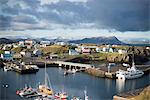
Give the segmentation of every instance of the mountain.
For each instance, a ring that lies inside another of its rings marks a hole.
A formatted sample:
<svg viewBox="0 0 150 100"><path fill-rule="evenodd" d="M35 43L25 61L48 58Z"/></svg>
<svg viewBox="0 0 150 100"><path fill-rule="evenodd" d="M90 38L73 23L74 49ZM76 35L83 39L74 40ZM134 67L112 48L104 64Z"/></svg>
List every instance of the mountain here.
<svg viewBox="0 0 150 100"><path fill-rule="evenodd" d="M13 40L5 38L0 38L0 44L4 43L8 44L9 43L13 43Z"/></svg>
<svg viewBox="0 0 150 100"><path fill-rule="evenodd" d="M126 43L131 44L150 44L150 39L144 38L134 38L130 39L124 40Z"/></svg>
<svg viewBox="0 0 150 100"><path fill-rule="evenodd" d="M119 40L114 36L110 37L98 37L86 38L79 40L68 41L71 43L79 43L77 44L83 43L87 43L100 44L119 44L117 45L126 44L124 43Z"/></svg>

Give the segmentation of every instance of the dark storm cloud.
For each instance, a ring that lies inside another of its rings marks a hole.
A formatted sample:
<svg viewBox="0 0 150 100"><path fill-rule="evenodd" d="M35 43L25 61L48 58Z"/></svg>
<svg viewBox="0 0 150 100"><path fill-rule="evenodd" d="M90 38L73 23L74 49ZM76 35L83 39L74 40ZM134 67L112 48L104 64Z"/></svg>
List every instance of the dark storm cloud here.
<svg viewBox="0 0 150 100"><path fill-rule="evenodd" d="M48 25L51 24L60 24L66 26L68 26L68 28L72 28L76 27L80 28L81 23L95 23L94 27L98 29L104 28L107 29L114 29L120 31L147 31L150 29L149 24L150 19L149 15L149 11L150 1L148 0L89 0L88 2L82 3L75 3L63 0L60 0L60 2L51 4L41 5L40 0L21 0L17 3L15 3L19 0L5 0L2 2L1 0L2 6L0 7L0 11L1 15L4 15L0 18L0 22L4 24L0 26L0 29L9 29L9 28L6 27L12 27L11 29L13 29L17 30L17 26L16 28L15 25L18 26L19 22L23 26L18 30L35 29L47 29L52 29L51 25ZM43 23L41 25L42 20L46 20L48 24L46 24L46 25L42 27ZM10 1L14 2L13 6L8 3L8 1ZM11 15L8 18L7 14Z"/></svg>
<svg viewBox="0 0 150 100"><path fill-rule="evenodd" d="M113 28L120 31L145 31L149 30L149 22L148 24L149 16L149 8L150 4L149 0L96 0L89 2L90 9L94 16L97 22L98 23L106 26L107 27Z"/></svg>
<svg viewBox="0 0 150 100"><path fill-rule="evenodd" d="M11 22L10 24L11 20L11 17L10 16L6 16L0 15L0 30L9 30L11 26Z"/></svg>

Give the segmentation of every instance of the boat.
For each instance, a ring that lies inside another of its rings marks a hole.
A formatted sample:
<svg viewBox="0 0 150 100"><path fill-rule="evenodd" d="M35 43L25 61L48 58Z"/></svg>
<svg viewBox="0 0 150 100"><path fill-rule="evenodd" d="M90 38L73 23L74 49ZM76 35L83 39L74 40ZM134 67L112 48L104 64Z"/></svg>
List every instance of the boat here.
<svg viewBox="0 0 150 100"><path fill-rule="evenodd" d="M11 66L10 65L5 63L4 65L5 65L3 68L4 72L10 71L11 70Z"/></svg>
<svg viewBox="0 0 150 100"><path fill-rule="evenodd" d="M84 99L79 99L81 98L75 96L70 100L89 100L88 97L87 92L88 91L84 90Z"/></svg>
<svg viewBox="0 0 150 100"><path fill-rule="evenodd" d="M70 100L83 100L77 97L74 97Z"/></svg>
<svg viewBox="0 0 150 100"><path fill-rule="evenodd" d="M10 70L11 69L8 69L5 65L3 68L4 72L6 72Z"/></svg>
<svg viewBox="0 0 150 100"><path fill-rule="evenodd" d="M19 73L22 74L34 73L38 72L39 68L38 69L37 65L29 65L21 64L17 65L17 63L13 68L14 71Z"/></svg>
<svg viewBox="0 0 150 100"><path fill-rule="evenodd" d="M49 82L50 84L50 81L48 77L48 75L46 71L46 62L45 64L45 79L44 84L39 85L38 88L38 93L42 95L44 97L51 97L53 94L53 89L52 91L51 85L49 88L48 83ZM48 81L47 82L47 80L48 80Z"/></svg>
<svg viewBox="0 0 150 100"><path fill-rule="evenodd" d="M25 84L25 87L23 89L19 90L17 90L16 94L20 96L21 97L25 97L30 95L37 94L37 93L36 89L34 89L30 87L27 87Z"/></svg>
<svg viewBox="0 0 150 100"><path fill-rule="evenodd" d="M127 71L126 71L119 69L119 71L116 71L116 77L119 79L124 79L122 80L128 79L132 79L141 77L144 73L142 70L138 70L135 65L134 58L134 56L132 60L132 64L131 68L127 68Z"/></svg>
<svg viewBox="0 0 150 100"><path fill-rule="evenodd" d="M58 93L54 95L54 98L60 100L67 100L68 99L68 95L67 94L63 92L64 93Z"/></svg>
<svg viewBox="0 0 150 100"><path fill-rule="evenodd" d="M64 75L73 74L77 73L76 72L76 70L74 69L71 70L70 68L69 70L65 70L64 73Z"/></svg>
<svg viewBox="0 0 150 100"><path fill-rule="evenodd" d="M84 90L84 100L88 100L88 97L87 92L88 91Z"/></svg>

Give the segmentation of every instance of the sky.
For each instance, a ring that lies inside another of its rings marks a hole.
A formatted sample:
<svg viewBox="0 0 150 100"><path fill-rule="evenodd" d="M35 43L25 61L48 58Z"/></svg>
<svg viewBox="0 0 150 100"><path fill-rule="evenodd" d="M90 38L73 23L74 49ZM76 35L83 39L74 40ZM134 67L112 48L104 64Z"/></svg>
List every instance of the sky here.
<svg viewBox="0 0 150 100"><path fill-rule="evenodd" d="M0 0L0 37L11 36L33 37L37 38L41 37L50 38L55 38L60 37L68 39L79 39L87 37L110 36L115 36L122 39L135 38L145 38L150 39L150 0Z"/></svg>

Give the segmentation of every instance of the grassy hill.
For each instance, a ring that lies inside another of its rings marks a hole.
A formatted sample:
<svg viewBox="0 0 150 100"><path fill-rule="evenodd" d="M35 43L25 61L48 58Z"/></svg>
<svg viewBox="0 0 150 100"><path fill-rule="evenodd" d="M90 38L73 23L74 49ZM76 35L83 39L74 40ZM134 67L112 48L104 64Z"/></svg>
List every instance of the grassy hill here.
<svg viewBox="0 0 150 100"><path fill-rule="evenodd" d="M67 53L69 49L69 48L65 46L55 45L50 45L52 46L48 46L44 48L41 48L41 49L44 54L58 54Z"/></svg>

